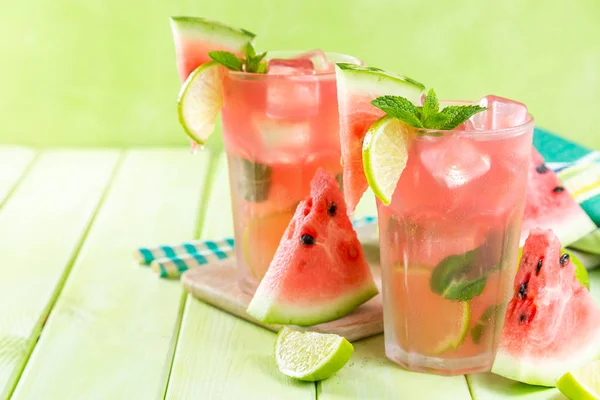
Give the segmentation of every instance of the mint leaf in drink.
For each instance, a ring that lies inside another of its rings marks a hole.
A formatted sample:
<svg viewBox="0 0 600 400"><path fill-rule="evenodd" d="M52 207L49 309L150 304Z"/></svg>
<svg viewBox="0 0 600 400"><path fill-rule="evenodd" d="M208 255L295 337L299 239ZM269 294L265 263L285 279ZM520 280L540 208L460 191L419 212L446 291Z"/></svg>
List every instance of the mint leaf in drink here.
<svg viewBox="0 0 600 400"><path fill-rule="evenodd" d="M246 56L245 65L245 71L251 73L266 73L267 66L266 62L262 61L265 56L266 56L267 52L264 52L257 55L255 50L252 44L248 42L245 48L245 58Z"/></svg>
<svg viewBox="0 0 600 400"><path fill-rule="evenodd" d="M226 51L212 51L208 53L210 58L229 69L235 71L243 71L251 73L258 73L263 74L267 72L267 63L263 60L267 53L264 52L257 55L254 48L250 42L248 42L245 48L245 59L241 59L234 54Z"/></svg>
<svg viewBox="0 0 600 400"><path fill-rule="evenodd" d="M440 105L434 90L430 89L424 100L423 106L416 106L406 98L399 96L382 96L370 102L376 107L382 110L387 114L397 118L412 127L436 130L450 130L455 128L479 112L487 110L487 108L475 105L459 106L449 106L440 111L439 110Z"/></svg>
<svg viewBox="0 0 600 400"><path fill-rule="evenodd" d="M472 116L480 112L487 110L487 108L476 105L467 105L463 106L450 106L442 110L440 114L448 116L448 119L442 126L436 129L448 130L453 129L467 120Z"/></svg>
<svg viewBox="0 0 600 400"><path fill-rule="evenodd" d="M450 300L461 301L468 301L482 293L486 285L488 276L499 267L497 266L491 266L482 270L481 263L488 258L489 249L483 245L475 249L460 255L451 255L440 261L433 271L430 280L430 287L433 292L439 294L445 298Z"/></svg>
<svg viewBox="0 0 600 400"><path fill-rule="evenodd" d="M389 115L399 119L408 125L417 128L424 128L418 116L418 111L415 105L406 98L399 96L392 96L386 95L373 100L371 104L380 109Z"/></svg>
<svg viewBox="0 0 600 400"><path fill-rule="evenodd" d="M436 95L433 89L430 89L425 99L422 109L421 115L420 117L422 122L426 122L429 118L435 115L438 115L439 111L439 103Z"/></svg>
<svg viewBox="0 0 600 400"><path fill-rule="evenodd" d="M225 51L212 51L208 53L208 54L211 59L231 70L238 71L243 71L243 60L239 59L237 56L232 53Z"/></svg>

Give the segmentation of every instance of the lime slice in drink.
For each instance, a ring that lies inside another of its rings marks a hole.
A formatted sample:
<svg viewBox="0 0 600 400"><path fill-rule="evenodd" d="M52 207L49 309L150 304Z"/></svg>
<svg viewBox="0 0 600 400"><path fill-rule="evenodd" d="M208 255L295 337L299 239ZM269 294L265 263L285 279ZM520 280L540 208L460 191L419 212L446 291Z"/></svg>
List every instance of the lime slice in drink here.
<svg viewBox="0 0 600 400"><path fill-rule="evenodd" d="M405 268L399 265L393 267L393 272L391 276L391 297L395 308L391 311L394 325L395 335L401 347L409 351L430 356L436 356L459 347L466 338L471 320L471 307L469 302L449 300L431 291L430 287L431 269L418 266Z"/></svg>
<svg viewBox="0 0 600 400"><path fill-rule="evenodd" d="M217 62L209 62L200 66L192 72L184 83L180 90L178 100L178 109L179 119L186 133L198 144L203 145L207 138L211 135L214 130L217 117L222 107L223 100L222 85L222 68Z"/></svg>
<svg viewBox="0 0 600 400"><path fill-rule="evenodd" d="M313 332L299 332L284 326L279 332L276 339L275 354L277 364L280 371L287 376L304 381L316 381L325 379L330 377L342 368L352 356L354 350L349 341L342 337L334 334L324 334Z"/></svg>
<svg viewBox="0 0 600 400"><path fill-rule="evenodd" d="M564 375L557 381L556 386L568 399L575 400L596 400L600 399L600 361L594 361L577 370L569 372Z"/></svg>
<svg viewBox="0 0 600 400"><path fill-rule="evenodd" d="M389 205L399 179L406 165L408 157L408 153L407 149L409 132L407 125L395 118L388 116L384 116L375 122L368 131L363 142L363 161L365 174L369 185L375 194L385 205Z"/></svg>

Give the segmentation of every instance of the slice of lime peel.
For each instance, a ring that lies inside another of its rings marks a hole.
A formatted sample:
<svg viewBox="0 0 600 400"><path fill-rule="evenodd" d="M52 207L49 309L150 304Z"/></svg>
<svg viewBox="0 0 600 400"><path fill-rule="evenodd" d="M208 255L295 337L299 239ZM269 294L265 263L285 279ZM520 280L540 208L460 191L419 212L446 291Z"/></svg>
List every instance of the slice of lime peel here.
<svg viewBox="0 0 600 400"><path fill-rule="evenodd" d="M303 332L294 330L284 326L278 333L275 348L275 357L279 370L287 376L304 381L317 381L329 378L342 368L352 356L354 350L352 345L346 338L333 334L325 334L314 332Z"/></svg>
<svg viewBox="0 0 600 400"><path fill-rule="evenodd" d="M559 379L556 384L557 388L568 398L572 400L594 400L600 399L600 361L594 361L577 370L568 372Z"/></svg>
<svg viewBox="0 0 600 400"><path fill-rule="evenodd" d="M180 90L177 103L178 107L179 120L185 131L192 140L201 145L203 145L208 138L214 131L217 118L222 108L223 102L222 77L222 68L218 63L211 61L200 66L192 72L182 86Z"/></svg>
<svg viewBox="0 0 600 400"><path fill-rule="evenodd" d="M464 341L468 333L471 320L471 308L469 302L461 302L463 306L460 323L461 329L459 335L453 334L455 333L450 334L443 339L439 343L434 350L434 354L441 354L447 351L452 350L456 350Z"/></svg>
<svg viewBox="0 0 600 400"><path fill-rule="evenodd" d="M381 200L384 205L389 205L399 179L407 163L408 157L408 142L409 130L406 124L391 116L384 116L375 122L368 131L363 142L363 161L364 171L369 185L377 197Z"/></svg>

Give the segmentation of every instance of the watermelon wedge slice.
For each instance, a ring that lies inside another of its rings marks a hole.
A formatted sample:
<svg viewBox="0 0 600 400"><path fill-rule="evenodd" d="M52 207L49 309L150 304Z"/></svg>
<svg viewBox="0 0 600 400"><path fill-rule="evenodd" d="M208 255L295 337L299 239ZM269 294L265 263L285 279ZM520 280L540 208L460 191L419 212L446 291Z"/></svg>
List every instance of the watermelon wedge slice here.
<svg viewBox="0 0 600 400"><path fill-rule="evenodd" d="M567 372L582 366L600 356L600 309L589 292L577 279L574 265L568 254L561 251L561 243L551 230L534 229L526 240L519 268L513 284L514 295L508 305L495 361L492 372L514 380L541 386L555 386L557 379Z"/></svg>
<svg viewBox="0 0 600 400"><path fill-rule="evenodd" d="M170 18L173 37L175 45L178 72L182 82L198 67L206 62L210 61L209 52L218 50L231 52L239 56L242 55L244 48L248 42L252 42L256 35L246 30L231 27L216 21L212 21L204 18L184 16L176 16Z"/></svg>
<svg viewBox="0 0 600 400"><path fill-rule="evenodd" d="M377 68L361 66L353 64L338 63L336 68L338 103L340 123L340 135L343 170L343 186L348 212L352 213L368 186L367 180L363 169L362 150L364 138L368 130L375 121L384 115L384 112L372 105L371 101L378 97L385 95L396 95L404 97L418 105L425 88L423 84L404 76L388 72Z"/></svg>
<svg viewBox="0 0 600 400"><path fill-rule="evenodd" d="M554 171L547 167L541 154L534 148L532 152L526 198L526 202L522 224L521 238L520 242L522 246L532 229L537 228L553 230L562 244L567 246L596 229L596 225L587 214L562 185Z"/></svg>
<svg viewBox="0 0 600 400"><path fill-rule="evenodd" d="M248 314L265 323L302 326L313 325L336 319L345 315L377 294L378 290L375 284L360 243L347 214L342 193L334 176L320 168L312 179L310 196L300 203L281 240L274 257L247 310Z"/></svg>

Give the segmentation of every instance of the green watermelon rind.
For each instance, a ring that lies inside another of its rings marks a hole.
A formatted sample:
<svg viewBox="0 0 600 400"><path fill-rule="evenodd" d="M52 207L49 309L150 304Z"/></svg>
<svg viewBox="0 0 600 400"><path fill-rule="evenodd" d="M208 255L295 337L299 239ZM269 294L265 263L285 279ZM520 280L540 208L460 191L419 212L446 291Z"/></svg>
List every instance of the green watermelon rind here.
<svg viewBox="0 0 600 400"><path fill-rule="evenodd" d="M321 305L314 303L305 305L291 304L287 304L275 299L278 297L276 292L269 294L259 286L257 291L249 305L247 313L259 321L267 324L286 325L310 326L331 321L342 317L353 311L359 306L377 295L379 292L372 278L363 287L353 290L333 301L329 299Z"/></svg>
<svg viewBox="0 0 600 400"><path fill-rule="evenodd" d="M396 85L400 84L411 90L402 95L412 102L416 104L420 103L421 96L425 89L425 85L411 78L374 67L363 66L355 64L345 63L337 63L338 76L343 79L339 79L344 86L350 85L357 90L351 90L354 92L369 92L377 86L381 87L385 87L391 84L395 87ZM383 93L386 91L381 89L373 92L378 93Z"/></svg>
<svg viewBox="0 0 600 400"><path fill-rule="evenodd" d="M491 372L506 378L527 383L533 385L552 387L556 387L556 381L567 372L581 367L591 361L600 359L600 328L599 326L594 335L592 340L588 340L586 344L578 349L571 349L569 357L560 356L555 359L544 358L535 360L533 359L526 360L521 354L519 359L513 357L505 351L498 350ZM580 344L583 341L575 341Z"/></svg>
<svg viewBox="0 0 600 400"><path fill-rule="evenodd" d="M257 35L249 31L232 27L219 22L199 17L183 16L174 16L170 18L172 30L177 33L184 36L189 39L196 39L204 41L213 41L221 44L236 50L241 51L248 42L252 42Z"/></svg>

